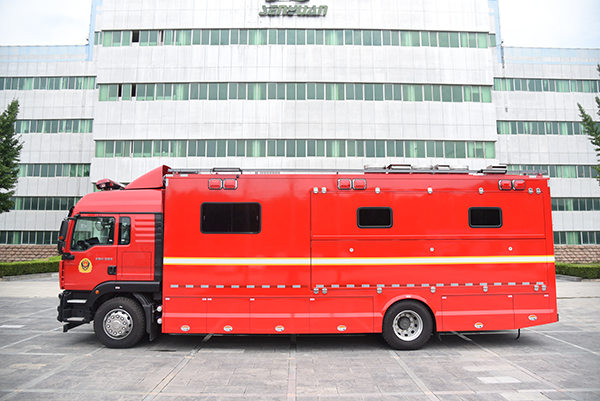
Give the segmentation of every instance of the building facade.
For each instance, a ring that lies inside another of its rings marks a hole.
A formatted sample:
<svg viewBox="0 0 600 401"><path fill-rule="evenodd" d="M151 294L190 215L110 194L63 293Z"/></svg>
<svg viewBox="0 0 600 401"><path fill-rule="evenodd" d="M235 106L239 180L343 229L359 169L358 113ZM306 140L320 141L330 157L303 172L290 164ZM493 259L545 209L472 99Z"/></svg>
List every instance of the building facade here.
<svg viewBox="0 0 600 401"><path fill-rule="evenodd" d="M210 2L143 0L133 1L93 0L89 45L62 47L0 47L0 106L18 98L21 107L16 127L24 143L14 211L0 216L0 245L53 244L57 229L68 208L93 188L93 182L106 177L126 183L162 163L177 168L239 167L244 168L362 168L366 165L410 164L416 166L448 165L476 169L501 163L512 169L546 170L551 177L555 244L600 244L600 189L592 167L597 164L594 150L579 124L577 102L591 112L600 87L596 66L600 61L600 49L527 49L502 47L497 0L429 0L405 1L311 0L295 1L255 0Z"/></svg>

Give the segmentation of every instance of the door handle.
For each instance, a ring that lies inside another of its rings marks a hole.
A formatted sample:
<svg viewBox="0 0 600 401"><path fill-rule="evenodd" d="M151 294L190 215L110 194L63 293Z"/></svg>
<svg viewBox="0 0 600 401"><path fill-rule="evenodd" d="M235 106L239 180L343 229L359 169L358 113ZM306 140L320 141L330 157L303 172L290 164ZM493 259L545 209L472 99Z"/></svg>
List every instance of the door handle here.
<svg viewBox="0 0 600 401"><path fill-rule="evenodd" d="M107 273L109 275L116 275L117 273L117 266L115 265L110 265L112 266L108 266Z"/></svg>

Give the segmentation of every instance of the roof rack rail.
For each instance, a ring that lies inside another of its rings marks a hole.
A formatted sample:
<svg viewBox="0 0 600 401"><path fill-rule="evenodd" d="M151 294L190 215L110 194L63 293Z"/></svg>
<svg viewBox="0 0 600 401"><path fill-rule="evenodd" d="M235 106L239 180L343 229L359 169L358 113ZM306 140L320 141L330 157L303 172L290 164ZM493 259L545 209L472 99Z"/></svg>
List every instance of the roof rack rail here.
<svg viewBox="0 0 600 401"><path fill-rule="evenodd" d="M506 174L508 170L508 169L506 165L491 165L487 167L487 168L479 170L478 173L487 174Z"/></svg>
<svg viewBox="0 0 600 401"><path fill-rule="evenodd" d="M482 169L476 170L472 170L466 165L459 165L455 166L443 164L439 164L434 166L415 166L408 164L390 164L385 166L375 166L365 165L363 169L337 169L333 168L327 169L322 168L320 169L253 168L244 169L237 167L218 167L210 169L169 169L169 173L176 174L282 174L316 174L320 173L341 174L373 174L377 173L382 174L500 174L523 175L544 175L547 171L537 170L508 170L507 165L495 165Z"/></svg>
<svg viewBox="0 0 600 401"><path fill-rule="evenodd" d="M211 169L211 173L242 173L242 169L238 167L215 167Z"/></svg>

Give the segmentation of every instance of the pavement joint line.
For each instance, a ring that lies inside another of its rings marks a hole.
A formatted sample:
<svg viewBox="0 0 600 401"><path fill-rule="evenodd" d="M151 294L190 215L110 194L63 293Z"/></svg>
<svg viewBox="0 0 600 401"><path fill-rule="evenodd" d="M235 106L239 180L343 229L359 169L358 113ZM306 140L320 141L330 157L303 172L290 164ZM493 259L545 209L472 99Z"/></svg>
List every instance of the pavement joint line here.
<svg viewBox="0 0 600 401"><path fill-rule="evenodd" d="M143 401L150 401L152 400L163 391L166 386L181 372L194 357L203 346L212 338L213 334L208 334L191 351L180 361L178 365L169 372L143 399Z"/></svg>
<svg viewBox="0 0 600 401"><path fill-rule="evenodd" d="M37 315L37 314L44 313L50 311L56 311L56 308L54 307L50 308L44 309L43 310L39 310L33 313L22 316L20 316L14 317L4 321L3 323L9 323L15 320L26 318Z"/></svg>
<svg viewBox="0 0 600 401"><path fill-rule="evenodd" d="M59 372L69 368L75 363L83 359L90 357L97 352L105 348L104 346L98 348L88 353L84 354L77 358L53 369L45 374L38 377L37 378L26 383L12 392L6 395L0 399L2 401L9 399L19 394L33 386L37 384Z"/></svg>
<svg viewBox="0 0 600 401"><path fill-rule="evenodd" d="M588 349L569 342L549 335L544 332L538 331L531 329L529 330L535 333L539 334L557 341L571 346L581 350L586 351L595 355L599 355L600 353Z"/></svg>
<svg viewBox="0 0 600 401"><path fill-rule="evenodd" d="M400 357L395 350L387 350L392 357L401 367L409 376L413 381L429 399L435 401L439 401L439 398L426 386L424 382L419 379L419 378L414 372Z"/></svg>
<svg viewBox="0 0 600 401"><path fill-rule="evenodd" d="M289 362L288 369L288 376L287 401L295 401L297 397L296 391L297 373L297 335L291 335L290 340Z"/></svg>
<svg viewBox="0 0 600 401"><path fill-rule="evenodd" d="M26 389L19 392L25 394L77 394L88 395L92 394L111 395L126 395L139 396L147 393L141 391L105 390L91 390L87 389L83 390L69 389ZM411 396L422 395L422 392L402 392L364 393L353 392L355 393L313 393L299 394L298 399L307 398L314 399L314 397L323 398L339 398L371 396L376 395L380 397L405 396ZM225 392L221 393L202 393L203 397L247 398L254 399L262 397L281 397L282 393L253 393L235 394ZM436 391L435 394L442 395L480 395L499 394L507 391L499 390L459 390L455 391ZM552 389L523 389L513 391L520 394L527 393L555 393L559 391ZM570 388L564 390L570 392L599 392L600 388ZM177 397L189 397L190 393L174 392L168 396ZM16 389L5 389L1 391L16 391Z"/></svg>
<svg viewBox="0 0 600 401"><path fill-rule="evenodd" d="M0 347L0 350L2 350L13 346L30 340L58 330L63 328L62 327L58 327L47 331L42 332L39 334L29 337L7 345Z"/></svg>
<svg viewBox="0 0 600 401"><path fill-rule="evenodd" d="M567 394L575 399L568 391L536 374L518 364L513 362L505 357L500 355L492 350L480 344L471 338L467 340L485 352L495 357L532 378L555 390L560 393Z"/></svg>

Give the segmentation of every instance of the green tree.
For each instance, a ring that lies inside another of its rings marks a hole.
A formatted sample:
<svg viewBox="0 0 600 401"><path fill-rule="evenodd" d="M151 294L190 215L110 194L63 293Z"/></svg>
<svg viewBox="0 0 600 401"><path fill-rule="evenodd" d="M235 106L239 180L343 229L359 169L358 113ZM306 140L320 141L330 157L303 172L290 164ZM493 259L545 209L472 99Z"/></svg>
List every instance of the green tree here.
<svg viewBox="0 0 600 401"><path fill-rule="evenodd" d="M15 123L19 109L19 104L17 100L13 100L5 111L0 116L0 213L8 212L13 206L14 202L10 199L14 194L14 188L18 180L20 155L23 146L16 134L14 128Z"/></svg>
<svg viewBox="0 0 600 401"><path fill-rule="evenodd" d="M592 116L588 114L582 106L578 102L579 115L582 120L583 129L584 133L588 135L591 142L594 145L598 160L600 158L600 123L593 120ZM595 99L596 105L598 109L596 113L600 119L600 97L596 96ZM598 173L597 177L600 182L600 165L594 167ZM597 68L598 73L600 74L600 63Z"/></svg>

